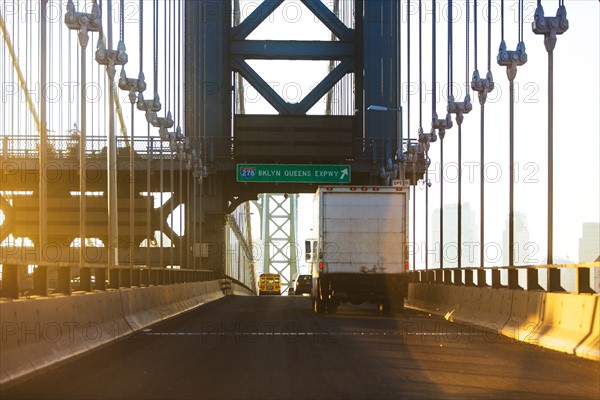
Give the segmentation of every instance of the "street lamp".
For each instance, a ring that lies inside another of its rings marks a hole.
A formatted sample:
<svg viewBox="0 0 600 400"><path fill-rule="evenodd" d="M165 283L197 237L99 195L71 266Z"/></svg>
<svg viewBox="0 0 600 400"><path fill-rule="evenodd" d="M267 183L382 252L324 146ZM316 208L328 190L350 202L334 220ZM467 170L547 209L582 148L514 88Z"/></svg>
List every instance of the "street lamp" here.
<svg viewBox="0 0 600 400"><path fill-rule="evenodd" d="M381 112L394 111L399 112L400 118L398 126L397 149L397 156L399 161L403 161L402 146L403 128L402 111L402 107L396 108L389 107L378 105L370 105L367 107L367 111L377 111Z"/></svg>
<svg viewBox="0 0 600 400"><path fill-rule="evenodd" d="M369 111L402 111L402 108L393 108L377 105L371 105L366 109Z"/></svg>

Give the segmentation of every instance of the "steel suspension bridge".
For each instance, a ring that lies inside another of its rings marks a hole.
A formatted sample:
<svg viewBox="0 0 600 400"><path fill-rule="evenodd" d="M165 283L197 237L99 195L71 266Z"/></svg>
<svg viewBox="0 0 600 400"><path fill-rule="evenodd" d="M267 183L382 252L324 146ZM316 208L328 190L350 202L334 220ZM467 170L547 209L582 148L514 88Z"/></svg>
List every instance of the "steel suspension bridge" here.
<svg viewBox="0 0 600 400"><path fill-rule="evenodd" d="M298 193L313 193L319 184L337 184L329 180L258 180L250 182L239 168L295 166L305 168L348 166L349 185L410 185L411 280L415 283L596 296L599 290L598 214L588 210L598 196L598 184L588 183L589 197L576 195L567 208L562 195L564 125L561 111L568 108L562 79L573 60L561 56L561 42L583 21L568 19L565 1L452 1L321 0L145 1L121 0L15 1L0 1L2 108L0 112L0 233L1 297L9 299L95 293L198 282L218 282L220 289L254 291L259 272L279 272L289 286L299 271L303 251L298 242L298 226L303 224ZM585 214L580 249L579 263L563 259L564 214ZM545 227L535 233L526 226L526 215ZM580 161L590 172L599 165L584 155ZM536 80L518 82L520 74ZM589 11L578 4L578 16ZM538 70L526 72L533 60Z"/></svg>

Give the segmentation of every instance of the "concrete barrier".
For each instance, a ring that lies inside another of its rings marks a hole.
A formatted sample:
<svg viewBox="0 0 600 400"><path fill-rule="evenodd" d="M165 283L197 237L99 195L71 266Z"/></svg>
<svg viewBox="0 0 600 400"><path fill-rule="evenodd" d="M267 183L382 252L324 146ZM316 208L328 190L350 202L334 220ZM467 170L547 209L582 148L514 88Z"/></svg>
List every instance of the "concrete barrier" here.
<svg viewBox="0 0 600 400"><path fill-rule="evenodd" d="M562 293L551 293L531 291L455 286L436 284L410 283L406 306L442 316L451 321L469 323L500 332L504 335L521 341L595 360L600 360L600 312L599 295Z"/></svg>
<svg viewBox="0 0 600 400"><path fill-rule="evenodd" d="M544 347L588 358L600 360L600 350L598 346L598 335L600 320L598 306L598 296L558 293L546 293L543 310L541 323L534 337Z"/></svg>
<svg viewBox="0 0 600 400"><path fill-rule="evenodd" d="M141 288L132 288L103 292L84 293L67 296L33 299L22 299L0 302L1 341L0 346L0 385L15 382L30 374L62 361L123 337L150 325L208 302L224 297L218 281L210 281Z"/></svg>
<svg viewBox="0 0 600 400"><path fill-rule="evenodd" d="M513 291L513 297L512 308L510 318L507 322L502 330L502 334L520 341L538 345L537 332L539 332L540 326L542 319L542 308L544 301L545 293L534 291Z"/></svg>
<svg viewBox="0 0 600 400"><path fill-rule="evenodd" d="M132 332L124 316L118 292L108 292L101 294L91 294L31 299L23 299L0 303L0 317L2 336L0 346L0 384L19 378L31 372L39 370L119 338Z"/></svg>
<svg viewBox="0 0 600 400"><path fill-rule="evenodd" d="M232 285L232 290L234 295L245 296L253 296L257 294L253 292L247 288L238 284L234 282L232 282L231 287Z"/></svg>

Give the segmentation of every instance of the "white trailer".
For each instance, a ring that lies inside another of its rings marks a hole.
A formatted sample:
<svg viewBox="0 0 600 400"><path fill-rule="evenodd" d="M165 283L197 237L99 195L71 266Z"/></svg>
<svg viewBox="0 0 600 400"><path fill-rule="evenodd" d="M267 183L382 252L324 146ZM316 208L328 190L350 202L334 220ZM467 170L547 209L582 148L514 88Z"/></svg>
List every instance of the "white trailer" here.
<svg viewBox="0 0 600 400"><path fill-rule="evenodd" d="M407 228L409 192L407 187L371 186L320 186L315 194L313 206L313 231L317 239L306 240L306 260L312 265L313 285L311 295L314 311L320 313L326 311L334 313L340 303L349 302L353 304L368 302L376 304L380 312L400 311L403 307L407 284L405 273L408 269L408 232Z"/></svg>

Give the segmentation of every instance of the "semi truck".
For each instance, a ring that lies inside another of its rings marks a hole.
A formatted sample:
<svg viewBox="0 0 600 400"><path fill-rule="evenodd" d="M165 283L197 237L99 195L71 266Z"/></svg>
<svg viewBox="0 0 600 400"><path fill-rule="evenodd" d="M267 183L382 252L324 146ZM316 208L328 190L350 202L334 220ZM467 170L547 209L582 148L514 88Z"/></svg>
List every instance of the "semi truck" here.
<svg viewBox="0 0 600 400"><path fill-rule="evenodd" d="M313 239L306 240L305 245L306 260L311 266L313 283L311 294L313 309L316 313L335 313L341 303L349 302L356 305L367 302L375 304L380 313L400 312L403 308L406 290L408 285L405 272L409 269L408 258L408 232L407 227L409 195L408 186L320 186L316 191L313 202Z"/></svg>

